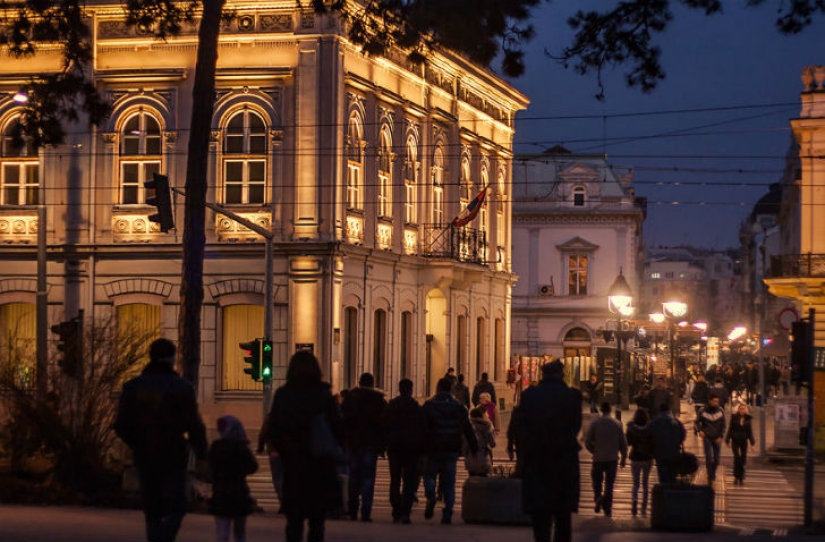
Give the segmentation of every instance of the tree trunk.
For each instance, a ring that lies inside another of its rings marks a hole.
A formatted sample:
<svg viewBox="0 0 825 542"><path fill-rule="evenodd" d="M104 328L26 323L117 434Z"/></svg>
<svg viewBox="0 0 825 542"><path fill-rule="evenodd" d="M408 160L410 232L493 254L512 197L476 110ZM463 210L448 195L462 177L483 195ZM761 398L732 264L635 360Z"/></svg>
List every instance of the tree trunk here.
<svg viewBox="0 0 825 542"><path fill-rule="evenodd" d="M179 359L184 378L197 387L201 354L201 312L203 297L203 264L205 244L205 202L207 186L207 168L214 101L215 79L221 16L225 0L203 0L203 16L200 23L197 61L195 71L187 161L181 290L181 309L178 322L180 342Z"/></svg>

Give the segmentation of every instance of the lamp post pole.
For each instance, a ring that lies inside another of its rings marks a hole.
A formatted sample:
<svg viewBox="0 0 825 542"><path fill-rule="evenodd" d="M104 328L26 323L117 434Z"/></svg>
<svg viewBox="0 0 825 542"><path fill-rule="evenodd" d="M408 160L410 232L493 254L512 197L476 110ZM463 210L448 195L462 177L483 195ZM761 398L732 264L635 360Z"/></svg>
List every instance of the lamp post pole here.
<svg viewBox="0 0 825 542"><path fill-rule="evenodd" d="M622 354L622 320L620 315L618 322L618 331L616 334L617 347L616 378L616 393L615 416L618 421L621 421L622 417L621 411L622 405L621 397L622 391L622 375L623 371Z"/></svg>

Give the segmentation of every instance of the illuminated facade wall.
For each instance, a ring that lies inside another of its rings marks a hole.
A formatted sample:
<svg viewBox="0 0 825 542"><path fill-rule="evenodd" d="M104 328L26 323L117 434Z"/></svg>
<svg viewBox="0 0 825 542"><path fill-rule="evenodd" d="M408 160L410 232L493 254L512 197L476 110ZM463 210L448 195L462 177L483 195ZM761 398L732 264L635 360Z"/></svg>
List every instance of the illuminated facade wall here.
<svg viewBox="0 0 825 542"><path fill-rule="evenodd" d="M238 17L224 27L220 40L206 198L275 232L273 337L278 361L284 365L298 344L311 344L335 389L351 387L364 370L378 374L378 386L394 394L400 377L413 378L416 395L430 394L448 366L458 366L471 383L483 370L501 382L508 353L511 275L510 232L511 149L516 111L526 108L527 99L494 75L457 57L437 54L427 66L411 67L399 51L382 58L365 57L348 42L338 20L278 3L236 4ZM173 187L183 188L197 38L194 27L163 43L124 26L119 4L95 6L95 83L108 92L114 106L111 116L98 129L74 124L65 145L41 149L3 147L0 213L0 305L35 303L37 203L47 206L49 324L84 311L88 319L151 313L150 327L171 338L177 337L182 229L163 234L146 217L155 210L145 204L144 180L155 172L167 173ZM230 410L253 424L260 422L260 385L241 378L243 354L236 343L263 335L264 239L225 216L207 211L200 397L208 420ZM11 98L31 73L46 72L58 66L57 50L44 49L35 59L6 60L0 66L0 131L9 134L20 111ZM484 186L490 189L479 216L463 229L449 228L449 222ZM183 197L175 196L176 224L183 224Z"/></svg>

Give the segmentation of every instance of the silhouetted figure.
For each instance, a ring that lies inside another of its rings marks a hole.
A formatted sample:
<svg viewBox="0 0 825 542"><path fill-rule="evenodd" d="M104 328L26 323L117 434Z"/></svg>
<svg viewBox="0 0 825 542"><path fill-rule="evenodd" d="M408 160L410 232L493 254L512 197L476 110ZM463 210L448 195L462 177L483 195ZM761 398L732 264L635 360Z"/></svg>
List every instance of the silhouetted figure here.
<svg viewBox="0 0 825 542"><path fill-rule="evenodd" d="M469 410L470 406L470 393L469 389L464 382L465 382L465 378L463 374L458 374L457 381L452 388L452 392L454 396L465 408Z"/></svg>
<svg viewBox="0 0 825 542"><path fill-rule="evenodd" d="M338 483L335 458L313 456L312 437L313 422L319 415L323 416L337 442L343 446L345 429L339 409L328 384L321 381L321 371L317 359L310 352L303 351L293 354L287 371L286 383L275 392L269 417L272 445L280 454L284 465L283 506L287 519L285 532L287 542L301 542L304 520L308 521L307 542L321 542L324 538L325 506L329 495L338 491Z"/></svg>
<svg viewBox="0 0 825 542"><path fill-rule="evenodd" d="M478 406L480 402L480 395L485 392L490 394L491 401L495 404L497 404L497 399L495 387L493 383L489 381L488 373L483 372L479 380L474 387L472 395L472 402L473 406Z"/></svg>
<svg viewBox="0 0 825 542"><path fill-rule="evenodd" d="M152 542L173 542L176 537L187 508L186 487L186 475L190 446L198 460L206 460L207 444L204 425L198 410L194 388L174 371L176 347L171 341L162 338L154 341L149 348L150 361L139 376L125 383L122 390L114 427L116 434L132 449L138 473L146 523L147 541Z"/></svg>

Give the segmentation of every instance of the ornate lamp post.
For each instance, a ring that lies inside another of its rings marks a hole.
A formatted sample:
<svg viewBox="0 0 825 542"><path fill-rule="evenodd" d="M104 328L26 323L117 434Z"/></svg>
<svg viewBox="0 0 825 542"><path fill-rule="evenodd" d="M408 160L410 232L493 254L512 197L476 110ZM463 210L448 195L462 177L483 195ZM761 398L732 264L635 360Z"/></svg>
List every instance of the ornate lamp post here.
<svg viewBox="0 0 825 542"><path fill-rule="evenodd" d="M616 393L616 400L615 415L618 420L621 420L621 413L622 403L621 398L623 365L622 354L622 344L628 338L625 334L623 328L623 319L632 315L635 309L632 307L633 293L629 285L623 275L620 268L620 273L611 286L608 293L608 307L610 312L618 316L618 330L616 335L617 343L617 359L615 365L614 373Z"/></svg>
<svg viewBox="0 0 825 542"><path fill-rule="evenodd" d="M674 386L673 394L674 402L672 410L674 414L680 414L681 384L677 368L677 358L675 350L675 324L676 320L684 316L687 312L687 304L679 301L670 301L662 303L663 309L663 314L670 324L670 343L671 373Z"/></svg>

